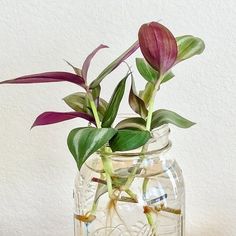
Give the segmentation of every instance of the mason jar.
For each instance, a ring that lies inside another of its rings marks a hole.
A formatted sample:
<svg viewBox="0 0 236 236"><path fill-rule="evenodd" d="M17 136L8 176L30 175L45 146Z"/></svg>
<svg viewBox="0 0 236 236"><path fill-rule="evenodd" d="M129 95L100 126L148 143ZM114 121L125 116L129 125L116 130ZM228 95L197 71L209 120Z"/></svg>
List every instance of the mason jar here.
<svg viewBox="0 0 236 236"><path fill-rule="evenodd" d="M185 195L184 182L181 169L176 161L170 153L171 143L169 139L170 130L168 125L164 125L152 131L152 137L149 141L147 151L141 155L141 149L124 152L107 153L107 157L110 161L113 169L112 180L112 185L113 197L109 196L107 186L106 176L103 169L100 153L93 154L83 166L75 179L74 198L75 205L74 214L74 236L81 236L152 236L184 236L185 200Z"/></svg>

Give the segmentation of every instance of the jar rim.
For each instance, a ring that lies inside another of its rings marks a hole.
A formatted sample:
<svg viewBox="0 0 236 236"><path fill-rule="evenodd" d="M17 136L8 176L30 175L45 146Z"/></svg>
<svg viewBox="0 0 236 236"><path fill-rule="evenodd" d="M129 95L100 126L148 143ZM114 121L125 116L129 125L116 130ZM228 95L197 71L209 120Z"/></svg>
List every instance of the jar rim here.
<svg viewBox="0 0 236 236"><path fill-rule="evenodd" d="M124 160L126 158L127 160L134 159L132 160L139 159L140 159L141 149L142 148L139 148L134 150L128 151L120 151L109 153L110 152L105 152L104 154L114 160L118 160L120 159ZM149 151L147 151L143 154L147 155L148 159L153 159L155 154L155 157L161 153L168 151L171 148L172 144L170 140L168 140L168 143L164 146L158 149L154 149ZM152 131L151 133L158 133L158 137L160 138L170 133L170 129L168 125L169 124L163 124Z"/></svg>

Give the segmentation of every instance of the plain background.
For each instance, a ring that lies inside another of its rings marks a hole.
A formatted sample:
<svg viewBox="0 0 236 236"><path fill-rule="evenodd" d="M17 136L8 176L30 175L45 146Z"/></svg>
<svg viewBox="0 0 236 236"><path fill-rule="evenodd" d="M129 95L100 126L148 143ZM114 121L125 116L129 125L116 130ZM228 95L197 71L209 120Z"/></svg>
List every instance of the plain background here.
<svg viewBox="0 0 236 236"><path fill-rule="evenodd" d="M81 66L85 56L101 43L109 45L111 49L105 49L99 53L93 61L89 73L90 81L113 59L129 47L137 39L137 32L141 24L150 21L158 21L167 26L176 36L190 34L201 37L206 42L206 49L203 55L193 58L178 65L174 70L176 77L162 87L158 95L156 107L171 109L186 117L195 121L197 125L190 129L184 130L172 127L171 138L173 142L172 154L179 162L183 170L186 182L187 236L236 236L235 142L236 138L235 120L236 90L235 78L236 56L236 19L235 14L236 4L235 0L219 1L194 0L164 1L157 0L139 1L114 1L106 0L94 1L68 0L64 1L8 0L0 0L0 80L10 79L21 75L46 71L71 70L62 59L66 59L77 66ZM51 126L35 128L30 132L30 127L36 116L45 111L70 111L62 101L63 97L78 90L75 85L67 83L42 85L1 85L0 90L0 236L63 236L73 235L72 211L73 207L72 192L74 178L77 171L75 163L66 147L66 138L69 130L83 123L79 119ZM103 94L108 99L114 87L126 71L127 66L123 65L105 80ZM141 89L145 82L136 74L137 87ZM135 55L127 61L134 67ZM129 112L123 102L122 112Z"/></svg>

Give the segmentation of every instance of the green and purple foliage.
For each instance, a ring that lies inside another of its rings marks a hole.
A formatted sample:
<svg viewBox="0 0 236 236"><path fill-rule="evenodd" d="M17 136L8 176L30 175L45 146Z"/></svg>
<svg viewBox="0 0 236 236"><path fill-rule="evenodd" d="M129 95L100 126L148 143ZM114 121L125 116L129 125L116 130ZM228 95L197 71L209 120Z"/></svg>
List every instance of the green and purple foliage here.
<svg viewBox="0 0 236 236"><path fill-rule="evenodd" d="M154 110L154 103L157 91L160 89L160 85L174 78L172 68L178 63L194 56L202 53L205 47L204 42L199 38L189 35L180 36L175 38L168 28L156 22L150 22L141 26L138 33L138 40L122 54L111 63L90 83L87 75L91 61L97 52L102 49L109 47L101 44L88 55L80 69L67 62L69 66L71 66L75 73L56 71L23 76L13 79L0 82L0 84L28 84L35 83L68 82L73 83L83 90L67 96L64 100L67 105L74 110L66 112L47 111L38 116L32 126L32 127L52 124L76 118L81 118L88 121L88 127L82 127L73 129L70 133L67 141L69 149L76 161L78 167L80 170L85 161L96 151L104 152L126 151L135 149L144 146L151 137L151 131L161 125L170 123L182 128L188 128L195 124L174 112L163 109ZM143 90L137 91L135 85L135 80L130 69L126 73L116 87L109 101L105 101L101 96L101 92L102 88L101 83L107 76L136 51L139 46L144 58L136 58L136 67L140 74L146 81L146 85ZM129 104L134 113L133 117L121 120L118 124L114 125L115 120L118 113L120 104L124 94L128 79L130 79ZM104 169L107 175L112 175L112 171L104 163Z"/></svg>

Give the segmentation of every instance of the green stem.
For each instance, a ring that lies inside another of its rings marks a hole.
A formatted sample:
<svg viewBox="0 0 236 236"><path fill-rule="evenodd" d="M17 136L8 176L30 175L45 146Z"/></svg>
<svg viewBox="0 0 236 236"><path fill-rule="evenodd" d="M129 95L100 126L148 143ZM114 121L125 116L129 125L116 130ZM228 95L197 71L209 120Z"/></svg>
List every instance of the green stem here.
<svg viewBox="0 0 236 236"><path fill-rule="evenodd" d="M112 186L112 181L111 177L113 170L111 160L103 153L106 152L106 148L105 146L101 148L101 158L103 163L103 167L106 175L107 184L109 196L111 197L113 193ZM97 128L102 128L100 120L98 114L96 106L91 93L88 93L89 100L90 104L95 120Z"/></svg>
<svg viewBox="0 0 236 236"><path fill-rule="evenodd" d="M142 189L143 193L144 199L146 199L147 187L148 186L149 178L145 177L143 181Z"/></svg>
<svg viewBox="0 0 236 236"><path fill-rule="evenodd" d="M112 181L111 176L113 173L113 168L112 163L109 157L106 157L108 156L104 154L104 152L101 153L101 158L103 163L103 167L105 172L106 177L107 185L109 196L111 198L112 198L113 192L112 185ZM104 149L101 151L106 151L106 147L101 148Z"/></svg>
<svg viewBox="0 0 236 236"><path fill-rule="evenodd" d="M146 130L149 131L151 130L151 126L152 116L154 109L154 105L156 94L158 90L162 80L163 76L160 76L160 77L157 82L155 86L154 90L151 96L149 108L146 124ZM145 157L145 153L146 153L148 149L148 145L146 143L142 148L140 155L141 162L134 168L133 169L126 182L124 186L124 189L129 189L129 188L133 181L135 177L137 171L140 167L141 164Z"/></svg>
<svg viewBox="0 0 236 236"><path fill-rule="evenodd" d="M156 83L155 86L154 90L151 96L151 98L149 104L149 109L147 118L146 123L146 130L149 131L151 130L151 125L152 117L154 109L154 106L156 94L158 90L161 83L163 77L161 75L160 77Z"/></svg>
<svg viewBox="0 0 236 236"><path fill-rule="evenodd" d="M98 114L96 106L91 94L89 92L88 97L89 95L89 100L92 111L94 116L97 128L102 128L101 125L101 124Z"/></svg>

